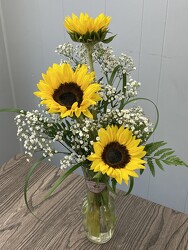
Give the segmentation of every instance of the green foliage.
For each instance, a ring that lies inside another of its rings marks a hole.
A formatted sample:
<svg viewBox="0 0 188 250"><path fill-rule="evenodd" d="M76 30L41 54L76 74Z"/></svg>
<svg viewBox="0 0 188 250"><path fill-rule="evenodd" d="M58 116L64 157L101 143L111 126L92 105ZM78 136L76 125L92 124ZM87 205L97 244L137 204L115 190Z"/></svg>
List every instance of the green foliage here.
<svg viewBox="0 0 188 250"><path fill-rule="evenodd" d="M109 43L114 39L116 35L114 35L106 39L102 40L102 42L107 44L108 43Z"/></svg>
<svg viewBox="0 0 188 250"><path fill-rule="evenodd" d="M108 81L108 84L112 86L116 78L116 75L121 66L119 65L117 65L113 70L110 77Z"/></svg>
<svg viewBox="0 0 188 250"><path fill-rule="evenodd" d="M67 171L61 176L60 177L54 184L52 188L50 189L48 193L45 197L46 199L50 197L50 196L58 187L68 176L78 168L79 168L79 167L84 165L86 161L84 161L76 164Z"/></svg>
<svg viewBox="0 0 188 250"><path fill-rule="evenodd" d="M146 155L147 156L149 156L150 155L160 147L165 145L166 143L162 141L160 141L158 142L150 143L145 146L145 151L147 152Z"/></svg>
<svg viewBox="0 0 188 250"><path fill-rule="evenodd" d="M155 167L154 163L162 170L164 170L163 164L170 165L180 166L184 166L188 167L188 165L178 157L179 156L174 155L174 150L173 150L170 148L160 148L162 147L167 144L167 143L163 141L158 141L160 142L155 142L147 144L145 147L146 153L147 151L145 158L148 164L150 170L153 176L155 176Z"/></svg>
<svg viewBox="0 0 188 250"><path fill-rule="evenodd" d="M0 112L8 112L19 113L23 110L15 108L14 108L2 108L4 109L0 109ZM24 111L23 111L24 113L26 112Z"/></svg>
<svg viewBox="0 0 188 250"><path fill-rule="evenodd" d="M132 191L134 184L134 177L130 176L130 182L128 192L127 190L126 195L130 194Z"/></svg>
<svg viewBox="0 0 188 250"><path fill-rule="evenodd" d="M112 178L111 180L112 186L112 190L113 188L114 193L116 193L116 186L117 182L116 179Z"/></svg>
<svg viewBox="0 0 188 250"><path fill-rule="evenodd" d="M25 203L29 211L36 217L33 213L30 207L28 202L27 193L29 182L30 179L34 172L39 166L41 162L45 159L45 157L41 157L41 158L34 162L27 174L25 179L24 188L24 197ZM38 217L37 218L40 220Z"/></svg>
<svg viewBox="0 0 188 250"><path fill-rule="evenodd" d="M74 32L68 32L68 33L73 41L75 42L88 43L86 44L92 43L94 44L101 41L101 42L105 43L109 43L113 40L116 35L110 36L112 37L106 38L106 36L109 32L110 33L108 29L105 30L101 29L96 32L95 31L89 32L85 33L87 34L82 35L78 33Z"/></svg>

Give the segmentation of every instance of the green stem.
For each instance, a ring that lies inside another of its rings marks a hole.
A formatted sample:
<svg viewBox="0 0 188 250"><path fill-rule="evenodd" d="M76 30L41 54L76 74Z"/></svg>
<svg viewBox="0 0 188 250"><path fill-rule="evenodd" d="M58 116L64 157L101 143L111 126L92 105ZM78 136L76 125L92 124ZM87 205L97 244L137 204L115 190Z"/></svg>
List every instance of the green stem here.
<svg viewBox="0 0 188 250"><path fill-rule="evenodd" d="M88 63L90 67L90 72L94 71L93 59L92 54L93 44L85 44L87 52L88 58Z"/></svg>
<svg viewBox="0 0 188 250"><path fill-rule="evenodd" d="M89 191L87 191L87 195L89 206L89 210L86 216L87 227L90 234L96 237L99 237L100 235L100 212L99 214L100 208L100 194L96 194Z"/></svg>
<svg viewBox="0 0 188 250"><path fill-rule="evenodd" d="M94 66L93 62L92 51L94 44L92 44L88 43L90 44L85 44L86 49L87 51L88 59L88 63L90 67L90 72L94 72ZM96 119L97 117L97 110L92 109L94 110L92 110L93 118Z"/></svg>

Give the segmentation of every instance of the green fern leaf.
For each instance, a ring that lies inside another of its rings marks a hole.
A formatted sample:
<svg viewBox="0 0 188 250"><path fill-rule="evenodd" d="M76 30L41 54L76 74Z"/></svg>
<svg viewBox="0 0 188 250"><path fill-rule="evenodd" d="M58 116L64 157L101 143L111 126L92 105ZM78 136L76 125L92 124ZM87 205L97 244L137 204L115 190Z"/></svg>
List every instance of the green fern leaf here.
<svg viewBox="0 0 188 250"><path fill-rule="evenodd" d="M155 161L157 165L160 169L164 171L164 169L162 165L160 160L158 159L155 160Z"/></svg>
<svg viewBox="0 0 188 250"><path fill-rule="evenodd" d="M154 155L154 156L158 156L167 152L167 151L171 151L173 149L169 148L165 148L158 150Z"/></svg>
<svg viewBox="0 0 188 250"><path fill-rule="evenodd" d="M175 155L171 156L170 156L165 159L162 159L163 162L168 165L172 165L179 166L177 165L181 166L185 166L188 167L188 165L178 157Z"/></svg>
<svg viewBox="0 0 188 250"><path fill-rule="evenodd" d="M155 168L153 163L152 158L148 158L147 161L149 168L153 176L155 176Z"/></svg>
<svg viewBox="0 0 188 250"><path fill-rule="evenodd" d="M169 151L163 154L160 158L161 159L163 159L170 155L172 155L174 152L174 150L170 150L172 151Z"/></svg>
<svg viewBox="0 0 188 250"><path fill-rule="evenodd" d="M147 144L145 147L145 151L147 152L146 155L148 156L152 154L154 152L160 147L164 146L166 143L167 142L161 141L157 142L155 142Z"/></svg>

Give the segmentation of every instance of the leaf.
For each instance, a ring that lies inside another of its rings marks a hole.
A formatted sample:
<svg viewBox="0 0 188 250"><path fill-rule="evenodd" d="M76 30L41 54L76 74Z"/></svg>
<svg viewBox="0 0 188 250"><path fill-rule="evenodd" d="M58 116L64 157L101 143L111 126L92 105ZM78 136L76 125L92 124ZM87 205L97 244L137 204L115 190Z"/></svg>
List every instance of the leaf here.
<svg viewBox="0 0 188 250"><path fill-rule="evenodd" d="M146 155L149 156L150 155L160 147L164 146L166 143L167 142L161 141L157 142L155 142L147 144L146 143L145 150L147 152Z"/></svg>
<svg viewBox="0 0 188 250"><path fill-rule="evenodd" d="M23 110L15 108L14 108L2 108L4 109L0 109L0 112L12 112L19 113ZM25 111L24 112L25 114Z"/></svg>
<svg viewBox="0 0 188 250"><path fill-rule="evenodd" d="M116 179L112 178L111 180L112 184L112 189L114 190L114 194L116 191L116 187L117 183Z"/></svg>
<svg viewBox="0 0 188 250"><path fill-rule="evenodd" d="M103 78L105 77L102 77L96 81L99 83L103 80Z"/></svg>
<svg viewBox="0 0 188 250"><path fill-rule="evenodd" d="M70 129L71 125L69 121L67 120L65 120L66 123L69 129Z"/></svg>
<svg viewBox="0 0 188 250"><path fill-rule="evenodd" d="M155 168L153 163L152 158L148 158L147 161L149 168L153 176L155 177Z"/></svg>
<svg viewBox="0 0 188 250"><path fill-rule="evenodd" d="M36 161L31 167L26 176L24 186L24 197L25 203L29 211L36 217L36 214L35 216L29 206L28 202L27 195L28 186L30 178L35 170L39 165L45 158L46 157L42 157ZM40 220L38 217L37 218Z"/></svg>
<svg viewBox="0 0 188 250"><path fill-rule="evenodd" d="M70 174L85 163L87 161L84 161L76 164L71 168L67 171L61 176L60 177L54 184L52 188L50 189L48 193L45 197L45 199L49 198L49 197L57 188Z"/></svg>
<svg viewBox="0 0 188 250"><path fill-rule="evenodd" d="M96 173L93 177L95 179L100 179L102 177L102 173L100 171Z"/></svg>
<svg viewBox="0 0 188 250"><path fill-rule="evenodd" d="M122 91L125 95L126 89L126 87L125 89L127 82L127 76L125 72L123 75L123 84L122 88L124 89Z"/></svg>
<svg viewBox="0 0 188 250"><path fill-rule="evenodd" d="M156 159L155 161L157 165L160 169L164 171L164 169L159 159Z"/></svg>
<svg viewBox="0 0 188 250"><path fill-rule="evenodd" d="M140 169L140 175L142 175L145 169Z"/></svg>
<svg viewBox="0 0 188 250"><path fill-rule="evenodd" d="M109 190L113 193L115 193L114 189L111 187L108 181L108 179L104 179L104 183L105 183L108 189Z"/></svg>
<svg viewBox="0 0 188 250"><path fill-rule="evenodd" d="M107 44L108 43L109 43L114 39L116 35L114 35L106 39L102 40L102 42Z"/></svg>
<svg viewBox="0 0 188 250"><path fill-rule="evenodd" d="M119 65L117 65L113 70L111 74L110 78L108 82L109 85L112 85L116 74L118 70L121 66Z"/></svg>
<svg viewBox="0 0 188 250"><path fill-rule="evenodd" d="M169 148L164 148L162 149L157 151L154 155L154 156L158 156L168 151L171 151L173 149Z"/></svg>
<svg viewBox="0 0 188 250"><path fill-rule="evenodd" d="M130 176L130 183L129 188L125 195L126 195L130 194L133 188L134 184L134 177Z"/></svg>
<svg viewBox="0 0 188 250"><path fill-rule="evenodd" d="M185 166L188 167L188 164L187 164L178 157L175 155L171 156L167 157L169 158L163 159L162 160L163 162L168 165L172 165L179 166L177 165L181 166Z"/></svg>
<svg viewBox="0 0 188 250"><path fill-rule="evenodd" d="M171 155L175 152L172 150L170 151L169 151L163 154L160 158L161 159L163 159L170 155Z"/></svg>

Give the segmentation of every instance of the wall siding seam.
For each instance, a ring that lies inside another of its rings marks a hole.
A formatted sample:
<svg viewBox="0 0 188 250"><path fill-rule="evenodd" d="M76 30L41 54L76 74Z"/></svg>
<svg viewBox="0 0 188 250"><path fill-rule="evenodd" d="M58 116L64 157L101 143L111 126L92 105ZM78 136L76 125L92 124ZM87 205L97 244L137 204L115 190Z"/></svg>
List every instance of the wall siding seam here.
<svg viewBox="0 0 188 250"><path fill-rule="evenodd" d="M65 2L64 0L62 2L62 7L61 5L62 11L62 16L64 20L66 16L67 16L64 11L65 7L64 8L65 4L64 6ZM63 30L64 41L66 41L66 32L67 34L65 27Z"/></svg>
<svg viewBox="0 0 188 250"><path fill-rule="evenodd" d="M139 54L138 67L138 81L140 81L140 73L141 57L142 46L143 34L143 28L144 14L144 10L145 0L143 0L142 3L142 7L141 22L140 38L139 50ZM147 188L146 197L148 200L149 194L149 193L151 173L149 173L148 183Z"/></svg>
<svg viewBox="0 0 188 250"><path fill-rule="evenodd" d="M143 32L143 27L144 13L144 0L142 2L142 12L141 16L142 14L141 19L141 24L140 37L139 52L138 69L138 82L140 79L140 71L141 57L142 44Z"/></svg>
<svg viewBox="0 0 188 250"><path fill-rule="evenodd" d="M5 54L7 61L8 73L8 77L9 77L11 93L14 107L16 108L17 107L16 96L15 97L14 83L12 75L12 71L10 62L10 58L8 48L7 37L5 25L4 20L3 10L1 0L0 3L0 16L2 28L3 38L5 49ZM23 149L20 141L18 141L19 146L20 150L20 152L24 153L23 152Z"/></svg>
<svg viewBox="0 0 188 250"><path fill-rule="evenodd" d="M187 191L187 195L186 196L185 203L183 211L184 213L188 213L188 211L186 211L186 210L188 206L187 203L188 205L188 189Z"/></svg>
<svg viewBox="0 0 188 250"><path fill-rule="evenodd" d="M163 40L161 52L160 62L159 75L158 82L157 95L156 104L158 107L159 99L159 93L161 82L162 78L161 80L162 75L161 77L162 74L163 60L164 49L166 34L167 21L168 11L168 0L167 0L166 7L166 9L165 20L164 25Z"/></svg>
<svg viewBox="0 0 188 250"><path fill-rule="evenodd" d="M8 73L10 83L11 93L13 101L14 108L15 107L17 107L16 96L15 97L14 83L12 75L11 65L10 62L10 58L8 49L7 38L5 25L4 20L3 10L1 0L0 3L0 16L2 27L3 38L5 49L5 53L7 61Z"/></svg>

